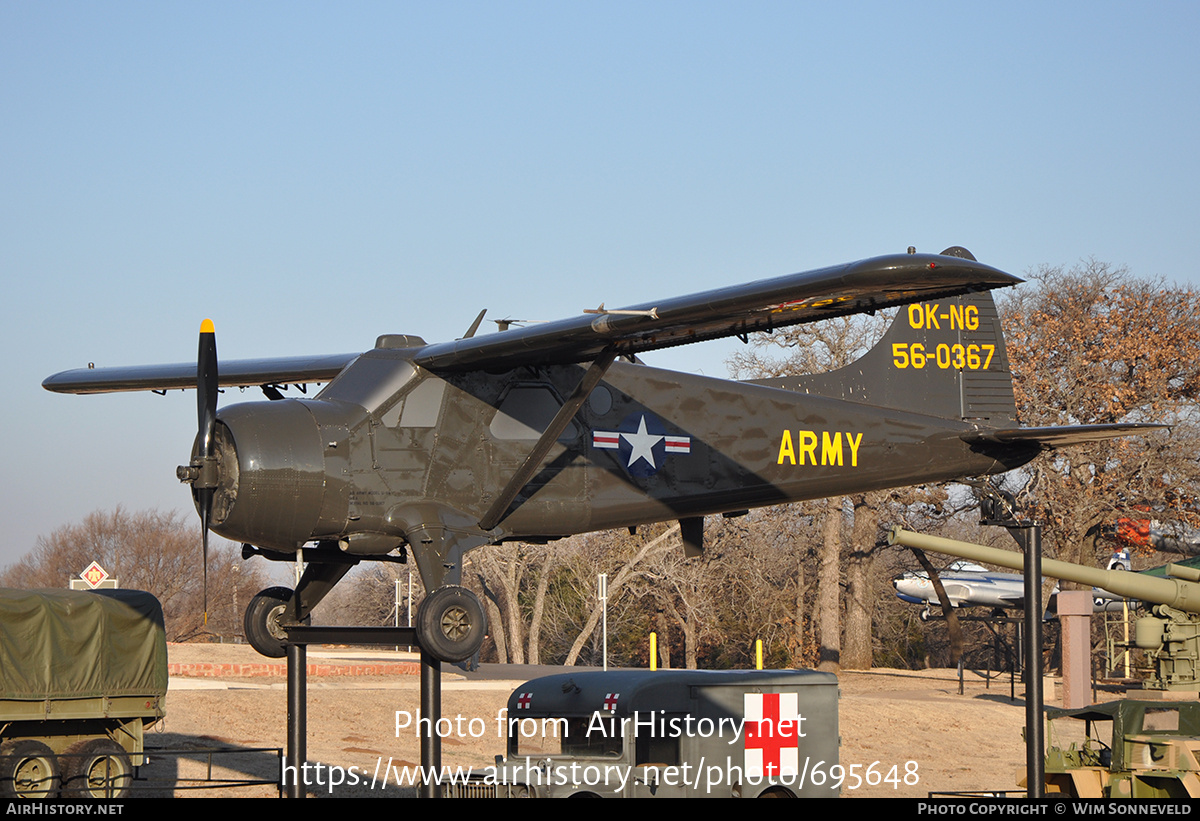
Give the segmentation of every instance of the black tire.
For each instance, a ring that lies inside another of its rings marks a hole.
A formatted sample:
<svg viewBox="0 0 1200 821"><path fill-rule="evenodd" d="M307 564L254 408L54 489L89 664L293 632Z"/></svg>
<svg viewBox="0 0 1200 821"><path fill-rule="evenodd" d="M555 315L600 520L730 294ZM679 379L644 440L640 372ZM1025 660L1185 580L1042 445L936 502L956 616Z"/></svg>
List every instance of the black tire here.
<svg viewBox="0 0 1200 821"><path fill-rule="evenodd" d="M8 799L37 799L54 798L58 796L61 782L58 758L50 748L40 741L26 739L7 742L0 746L0 797Z"/></svg>
<svg viewBox="0 0 1200 821"><path fill-rule="evenodd" d="M247 640L256 651L267 657L280 658L286 656L286 633L282 628L280 620L285 612L287 603L293 591L285 587L272 587L259 592L251 601L246 610L244 620L244 633Z"/></svg>
<svg viewBox="0 0 1200 821"><path fill-rule="evenodd" d="M758 797L761 799L765 798L769 799L778 798L797 798L792 792L786 788L781 786L773 786L763 791Z"/></svg>
<svg viewBox="0 0 1200 821"><path fill-rule="evenodd" d="M418 608L416 623L417 641L422 648L439 660L454 663L470 658L479 650L486 634L486 616L476 596L465 588L458 586L443 586L435 590L424 598Z"/></svg>
<svg viewBox="0 0 1200 821"><path fill-rule="evenodd" d="M133 778L133 768L129 755L120 745L108 738L98 738L78 742L67 749L63 754L63 795L68 798L83 799L124 799L128 797Z"/></svg>

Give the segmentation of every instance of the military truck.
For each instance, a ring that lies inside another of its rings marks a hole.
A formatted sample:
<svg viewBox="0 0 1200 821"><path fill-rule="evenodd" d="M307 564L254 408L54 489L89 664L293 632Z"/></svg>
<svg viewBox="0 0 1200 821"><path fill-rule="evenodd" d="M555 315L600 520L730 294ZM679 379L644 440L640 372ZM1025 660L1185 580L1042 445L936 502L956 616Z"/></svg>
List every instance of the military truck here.
<svg viewBox="0 0 1200 821"><path fill-rule="evenodd" d="M34 798L70 797L119 798L127 795L133 776L133 766L142 764L144 730L164 716L168 678L166 645L161 605L150 593L126 590L80 591L0 589L0 796Z"/></svg>
<svg viewBox="0 0 1200 821"><path fill-rule="evenodd" d="M1147 701L1127 699L1073 710L1052 709L1047 711L1047 751L1045 763L1045 795L1062 794L1082 798L1200 798L1200 702Z"/></svg>
<svg viewBox="0 0 1200 821"><path fill-rule="evenodd" d="M449 797L837 797L840 783L837 678L831 673L789 670L762 671L628 670L565 673L523 683L509 698L506 717L507 753L469 783L443 788Z"/></svg>

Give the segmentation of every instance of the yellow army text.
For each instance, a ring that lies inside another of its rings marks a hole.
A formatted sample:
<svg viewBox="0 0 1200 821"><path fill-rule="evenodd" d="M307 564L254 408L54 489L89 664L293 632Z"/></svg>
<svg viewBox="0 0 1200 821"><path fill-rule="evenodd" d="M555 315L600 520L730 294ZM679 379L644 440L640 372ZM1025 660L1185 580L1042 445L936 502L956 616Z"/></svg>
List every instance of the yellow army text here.
<svg viewBox="0 0 1200 821"><path fill-rule="evenodd" d="M791 430L783 430L777 464L825 466L844 466L847 448L849 453L849 463L851 467L858 467L858 452L863 433L844 432L845 449L843 445L843 432L821 431L819 437L817 432L809 430L797 430L795 440ZM818 462L818 447L820 454Z"/></svg>

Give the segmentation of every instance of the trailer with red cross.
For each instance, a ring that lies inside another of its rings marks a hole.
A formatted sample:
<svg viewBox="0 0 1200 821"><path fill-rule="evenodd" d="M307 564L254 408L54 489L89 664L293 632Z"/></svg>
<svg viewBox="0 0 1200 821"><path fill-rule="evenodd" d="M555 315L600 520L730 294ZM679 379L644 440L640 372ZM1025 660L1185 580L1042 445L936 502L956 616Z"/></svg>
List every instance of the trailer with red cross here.
<svg viewBox="0 0 1200 821"><path fill-rule="evenodd" d="M803 670L741 670L719 671L675 670L576 671L528 681L511 694L506 711L507 753L483 773L476 773L471 784L448 789L447 795L534 797L598 796L602 797L832 797L839 794L828 773L839 762L838 685L834 674Z"/></svg>

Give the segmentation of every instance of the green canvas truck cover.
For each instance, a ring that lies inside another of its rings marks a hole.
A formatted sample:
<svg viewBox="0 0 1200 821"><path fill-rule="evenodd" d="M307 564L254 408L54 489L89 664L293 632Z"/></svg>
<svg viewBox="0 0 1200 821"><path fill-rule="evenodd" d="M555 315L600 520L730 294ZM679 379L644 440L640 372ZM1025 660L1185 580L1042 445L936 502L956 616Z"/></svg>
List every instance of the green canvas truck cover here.
<svg viewBox="0 0 1200 821"><path fill-rule="evenodd" d="M0 588L0 700L36 700L165 695L168 682L166 646L161 605L152 594L131 590L77 591L46 589L26 590Z"/></svg>

